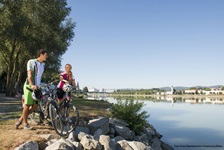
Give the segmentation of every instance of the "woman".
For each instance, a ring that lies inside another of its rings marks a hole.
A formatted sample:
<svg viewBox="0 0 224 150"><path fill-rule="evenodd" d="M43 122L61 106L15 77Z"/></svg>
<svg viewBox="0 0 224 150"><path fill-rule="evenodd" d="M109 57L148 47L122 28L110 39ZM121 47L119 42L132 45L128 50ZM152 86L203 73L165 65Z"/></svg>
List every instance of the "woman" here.
<svg viewBox="0 0 224 150"><path fill-rule="evenodd" d="M60 103L66 93L63 89L63 86L65 86L65 84L68 84L73 86L74 89L76 87L75 80L73 76L72 71L71 72L72 66L70 64L66 64L65 67L65 71L61 73L60 74L60 81L58 85L57 84L57 89L58 103ZM71 92L68 92L68 97L67 97L70 101Z"/></svg>

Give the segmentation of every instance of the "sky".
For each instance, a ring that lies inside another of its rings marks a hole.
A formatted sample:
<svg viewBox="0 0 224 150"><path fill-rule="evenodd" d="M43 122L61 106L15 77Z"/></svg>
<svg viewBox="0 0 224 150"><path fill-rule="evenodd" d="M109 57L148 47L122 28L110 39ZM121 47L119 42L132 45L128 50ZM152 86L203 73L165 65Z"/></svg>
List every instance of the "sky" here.
<svg viewBox="0 0 224 150"><path fill-rule="evenodd" d="M72 70L75 78L79 83L80 87L113 89L132 88L143 89L157 88L169 86L185 86L189 87L201 85L201 86L224 85L224 0L68 0L68 6L72 9L69 17L77 24L74 30L75 35L67 51L62 57L62 70L65 64L69 63L73 66Z"/></svg>

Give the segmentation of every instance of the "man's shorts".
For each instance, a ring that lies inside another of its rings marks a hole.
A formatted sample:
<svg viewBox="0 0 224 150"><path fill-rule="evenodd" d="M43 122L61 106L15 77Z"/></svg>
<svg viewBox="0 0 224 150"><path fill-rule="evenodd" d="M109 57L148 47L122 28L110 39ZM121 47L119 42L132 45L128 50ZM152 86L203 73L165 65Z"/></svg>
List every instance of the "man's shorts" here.
<svg viewBox="0 0 224 150"><path fill-rule="evenodd" d="M24 104L26 105L30 105L39 104L39 101L35 101L32 97L32 91L28 90L32 88L31 87L30 85L25 83L23 87L24 95Z"/></svg>

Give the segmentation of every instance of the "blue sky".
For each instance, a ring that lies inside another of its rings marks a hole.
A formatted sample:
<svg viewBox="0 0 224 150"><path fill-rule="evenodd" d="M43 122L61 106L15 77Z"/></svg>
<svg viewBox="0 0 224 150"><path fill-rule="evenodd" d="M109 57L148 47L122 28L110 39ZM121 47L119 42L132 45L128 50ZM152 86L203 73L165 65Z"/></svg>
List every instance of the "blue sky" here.
<svg viewBox="0 0 224 150"><path fill-rule="evenodd" d="M73 68L72 70L75 78L79 83L81 87L87 86L89 88L93 87L110 89L111 88L148 88L170 86L195 86L200 85L204 86L219 85L224 85L224 1L222 0L123 0L68 0L68 5L72 10L70 16L76 24L75 32L75 36L67 51L62 57L62 69L66 63L72 64Z"/></svg>

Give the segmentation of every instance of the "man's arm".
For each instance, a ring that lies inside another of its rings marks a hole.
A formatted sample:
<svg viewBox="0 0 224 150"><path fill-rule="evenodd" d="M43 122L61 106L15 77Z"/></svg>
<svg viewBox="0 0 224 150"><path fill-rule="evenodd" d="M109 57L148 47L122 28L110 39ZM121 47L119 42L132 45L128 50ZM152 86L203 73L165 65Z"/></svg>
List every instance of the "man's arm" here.
<svg viewBox="0 0 224 150"><path fill-rule="evenodd" d="M33 83L32 78L32 72L33 71L29 70L27 72L28 79L27 77L29 84L33 90L37 89L36 85Z"/></svg>

